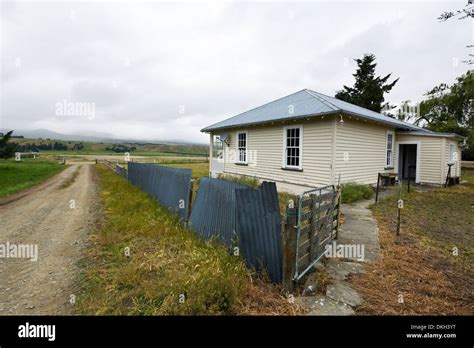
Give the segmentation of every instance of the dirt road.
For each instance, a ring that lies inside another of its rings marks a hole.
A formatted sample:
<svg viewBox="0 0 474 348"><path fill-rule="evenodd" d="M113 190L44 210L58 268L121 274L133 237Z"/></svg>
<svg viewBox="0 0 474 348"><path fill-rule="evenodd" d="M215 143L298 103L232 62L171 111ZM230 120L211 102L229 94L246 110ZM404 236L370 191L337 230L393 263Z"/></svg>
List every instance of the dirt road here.
<svg viewBox="0 0 474 348"><path fill-rule="evenodd" d="M8 204L0 205L0 248L4 248L3 255L0 259L0 315L29 314L35 315L46 314L70 314L73 307L69 300L76 290L74 284L78 274L77 262L81 257L87 237L94 225L97 208L97 187L93 167L89 165L73 165L53 178L46 185L42 185L25 196ZM31 245L29 258L12 258L14 248L19 245ZM32 261L34 254L34 245L37 245L37 261ZM7 258L5 248L9 248L10 252Z"/></svg>

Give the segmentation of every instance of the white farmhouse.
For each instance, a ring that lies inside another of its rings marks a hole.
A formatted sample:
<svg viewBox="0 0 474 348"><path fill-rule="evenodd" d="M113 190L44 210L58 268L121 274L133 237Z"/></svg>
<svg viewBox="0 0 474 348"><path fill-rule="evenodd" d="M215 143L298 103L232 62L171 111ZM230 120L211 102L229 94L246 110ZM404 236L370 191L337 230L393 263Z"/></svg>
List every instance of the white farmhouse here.
<svg viewBox="0 0 474 348"><path fill-rule="evenodd" d="M450 163L452 177L459 177L461 153L464 138L456 134L433 132L311 90L305 89L206 127L202 131L210 134L211 144L211 158L210 173L213 177L220 173L256 177L262 180L275 181L281 190L295 185L313 187L337 183L340 176L341 183L350 182L375 184L379 173L393 173L404 179L410 178L417 183L440 185L444 183ZM222 150L216 159L216 146Z"/></svg>

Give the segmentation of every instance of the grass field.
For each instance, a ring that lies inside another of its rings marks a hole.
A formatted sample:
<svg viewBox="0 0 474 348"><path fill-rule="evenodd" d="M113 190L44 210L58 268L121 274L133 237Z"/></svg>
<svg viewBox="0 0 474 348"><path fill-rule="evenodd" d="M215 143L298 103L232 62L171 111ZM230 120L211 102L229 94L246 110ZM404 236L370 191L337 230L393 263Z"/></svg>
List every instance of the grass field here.
<svg viewBox="0 0 474 348"><path fill-rule="evenodd" d="M3 197L33 186L47 179L63 170L66 167L54 161L34 159L27 159L17 162L12 159L7 160L0 160L0 197Z"/></svg>
<svg viewBox="0 0 474 348"><path fill-rule="evenodd" d="M280 289L258 278L246 268L242 259L230 255L223 246L214 242L204 241L179 225L177 218L171 215L146 194L100 164L97 168L100 184L101 206L101 220L97 230L91 237L91 241L81 266L83 270L80 282L82 289L76 301L76 312L82 314L165 315L280 314L296 314L298 309L280 294ZM125 256L126 247L131 252L129 257Z"/></svg>
<svg viewBox="0 0 474 348"><path fill-rule="evenodd" d="M392 196L380 201L373 210L380 228L381 255L377 261L366 266L365 273L357 276L351 280L366 301L357 310L359 314L420 315L474 315L474 302L471 297L474 284L474 170L463 169L462 176L468 183L421 193L412 191L403 195L404 205L402 212L402 227L400 237L395 237L396 221L396 197Z"/></svg>
<svg viewBox="0 0 474 348"><path fill-rule="evenodd" d="M20 145L30 144L43 145L57 142L67 146L70 150L41 150L40 153L51 154L78 154L83 155L87 154L104 155L115 155L123 156L123 154L114 152L105 148L110 147L114 144L108 143L84 141L67 141L67 140L15 138L11 140ZM189 144L167 144L145 143L124 143L120 143L116 143L136 148L137 149L130 154L144 156L200 156L207 156L209 152L207 145ZM72 150L74 144L81 144L84 146L81 150Z"/></svg>
<svg viewBox="0 0 474 348"><path fill-rule="evenodd" d="M209 175L209 163L207 162L201 162L199 163L174 163L162 164L165 166L169 166L179 168L187 168L192 169L192 178L197 179Z"/></svg>

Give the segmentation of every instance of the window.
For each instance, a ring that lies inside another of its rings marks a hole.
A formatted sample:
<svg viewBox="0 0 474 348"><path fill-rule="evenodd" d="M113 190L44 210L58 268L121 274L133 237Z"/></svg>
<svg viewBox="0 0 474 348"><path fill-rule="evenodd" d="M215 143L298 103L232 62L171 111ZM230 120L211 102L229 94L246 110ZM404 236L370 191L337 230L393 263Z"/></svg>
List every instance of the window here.
<svg viewBox="0 0 474 348"><path fill-rule="evenodd" d="M394 138L394 134L392 131L388 131L387 133L386 140L386 167L393 167L393 156Z"/></svg>
<svg viewBox="0 0 474 348"><path fill-rule="evenodd" d="M284 168L302 169L302 127L288 127L283 129L285 133L284 147Z"/></svg>
<svg viewBox="0 0 474 348"><path fill-rule="evenodd" d="M237 163L247 163L247 132L238 132L237 135Z"/></svg>

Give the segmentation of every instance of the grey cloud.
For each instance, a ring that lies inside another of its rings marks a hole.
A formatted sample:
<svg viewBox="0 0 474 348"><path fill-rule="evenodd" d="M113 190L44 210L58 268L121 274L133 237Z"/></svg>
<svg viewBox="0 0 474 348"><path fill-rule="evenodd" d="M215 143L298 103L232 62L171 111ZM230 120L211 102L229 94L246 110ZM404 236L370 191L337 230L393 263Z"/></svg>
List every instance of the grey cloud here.
<svg viewBox="0 0 474 348"><path fill-rule="evenodd" d="M380 74L391 72L401 80L388 98L395 103L406 99L419 100L427 89L441 82L451 82L468 68L461 64L453 66L453 57L468 55L464 46L473 39L467 22L438 23L436 18L439 13L454 6L449 3L366 3L220 2L209 3L139 3L83 2L66 4L57 2L26 3L2 3L2 103L0 119L3 127L22 128L47 128L60 132L107 132L119 137L132 136L145 139L178 139L205 142L208 137L198 132L202 127L303 88L311 88L331 95L345 84L351 84L355 58L366 52L377 54ZM61 118L54 114L55 104L64 100L95 102L97 114L93 120L81 118ZM15 64L18 58L22 61L20 67Z"/></svg>

